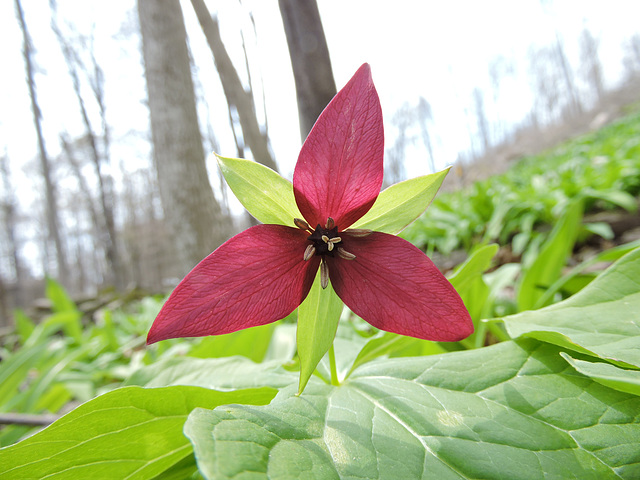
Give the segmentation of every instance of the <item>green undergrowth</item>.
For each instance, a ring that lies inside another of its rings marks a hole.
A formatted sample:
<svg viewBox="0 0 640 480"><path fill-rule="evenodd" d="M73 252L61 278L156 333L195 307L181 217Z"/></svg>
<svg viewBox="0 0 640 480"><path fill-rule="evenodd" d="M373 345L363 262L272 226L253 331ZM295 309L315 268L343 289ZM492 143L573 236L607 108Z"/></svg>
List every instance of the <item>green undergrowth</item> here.
<svg viewBox="0 0 640 480"><path fill-rule="evenodd" d="M344 309L334 342L335 362L323 357L302 394L298 394L300 370L304 370L296 354L296 311L281 322L216 337L170 340L146 347L145 336L163 301L151 296L120 310L104 309L87 319L55 280L47 280L47 294L53 306L52 314L39 323L16 311L16 332L3 339L0 355L0 414L55 414L61 417L45 429L7 424L0 431L0 479L134 479L319 478L533 479L554 478L632 479L640 477L640 296L640 241L608 248L579 263L569 261L576 243L587 234L609 235L604 225L584 225L585 212L612 208L633 210L640 188L640 115L633 115L597 132L574 140L547 154L525 159L505 175L483 181L466 190L438 197L424 216L403 233L423 247L445 253L464 247L468 258L448 275L474 319L475 333L456 343L431 342L378 331ZM522 261L495 265L501 244L521 253Z"/></svg>

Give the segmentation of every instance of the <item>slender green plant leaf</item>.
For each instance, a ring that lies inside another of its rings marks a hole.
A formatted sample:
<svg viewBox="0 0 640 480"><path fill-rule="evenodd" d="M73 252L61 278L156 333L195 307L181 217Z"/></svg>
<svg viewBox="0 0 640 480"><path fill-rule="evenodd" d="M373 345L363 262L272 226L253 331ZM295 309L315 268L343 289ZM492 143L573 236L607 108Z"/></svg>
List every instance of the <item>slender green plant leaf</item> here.
<svg viewBox="0 0 640 480"><path fill-rule="evenodd" d="M547 288L560 277L563 268L576 240L582 217L582 200L578 199L570 203L565 212L553 229L551 235L543 245L539 253L533 263L524 274L519 286L517 300L520 311L546 306L538 303Z"/></svg>
<svg viewBox="0 0 640 480"><path fill-rule="evenodd" d="M381 192L372 209L354 224L353 228L369 229L392 234L397 234L422 214L434 198L449 170L448 168L440 172L404 181L393 185Z"/></svg>
<svg viewBox="0 0 640 480"><path fill-rule="evenodd" d="M640 277L640 247L622 257L580 292L566 300L537 311L528 311L502 318L507 330L512 339L524 335L555 344L578 352L601 357L610 361L640 367Z"/></svg>
<svg viewBox="0 0 640 480"><path fill-rule="evenodd" d="M623 369L607 363L601 362L593 362L577 359L561 351L561 356L574 368L580 373L589 377L595 381L604 385L622 392L640 395L640 371L636 370Z"/></svg>
<svg viewBox="0 0 640 480"><path fill-rule="evenodd" d="M229 392L218 392L202 388L181 386L158 389L145 389L137 387L122 388L103 395L82 405L52 424L48 428L17 444L0 450L0 477L4 480L14 479L18 480L52 478L78 479L103 478L151 479L158 475L192 454L192 449L182 432L185 418L195 407L210 408L229 403L238 402L264 405L272 399L275 393L274 389L244 390Z"/></svg>
<svg viewBox="0 0 640 480"><path fill-rule="evenodd" d="M416 339L389 332L381 332L380 336L376 336L370 339L360 351L357 356L351 368L347 374L347 377L358 367L379 357L393 353L403 349L411 345ZM436 353L442 353L441 351Z"/></svg>
<svg viewBox="0 0 640 480"><path fill-rule="evenodd" d="M300 371L299 392L302 392L321 359L329 350L334 340L343 307L343 303L332 288L330 283L324 290L320 285L320 272L318 271L316 278L307 297L300 306L298 310L297 344L300 363Z"/></svg>
<svg viewBox="0 0 640 480"><path fill-rule="evenodd" d="M294 198L292 183L283 178L276 172L256 162L248 160L222 157L216 154L221 170L229 186L238 199L251 215L261 222L267 224L279 224L294 227L293 218L302 218Z"/></svg>
<svg viewBox="0 0 640 480"><path fill-rule="evenodd" d="M530 479L536 478L633 479L640 473L640 450L636 447L640 434L640 397L613 390L576 373L559 355L557 347L531 340L509 341L487 348L427 357L374 361L361 366L339 387L318 383L310 384L301 397L293 386L283 389L268 406L230 406L213 410L195 409L185 424L185 433L193 444L200 471L208 480L249 477L254 479L285 478L361 479L418 478L450 479L477 478Z"/></svg>

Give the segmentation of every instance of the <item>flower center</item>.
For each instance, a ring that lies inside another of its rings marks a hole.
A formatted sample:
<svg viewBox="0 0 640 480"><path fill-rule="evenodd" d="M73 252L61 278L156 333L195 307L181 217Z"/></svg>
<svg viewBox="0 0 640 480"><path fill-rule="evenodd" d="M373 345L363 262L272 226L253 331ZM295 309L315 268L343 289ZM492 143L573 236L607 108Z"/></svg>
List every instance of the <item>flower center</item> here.
<svg viewBox="0 0 640 480"><path fill-rule="evenodd" d="M319 224L318 224L315 230L308 238L312 243L315 249L315 255L327 255L332 257L336 254L335 244L341 243L342 239L338 235L338 227L336 226L330 229L324 228Z"/></svg>

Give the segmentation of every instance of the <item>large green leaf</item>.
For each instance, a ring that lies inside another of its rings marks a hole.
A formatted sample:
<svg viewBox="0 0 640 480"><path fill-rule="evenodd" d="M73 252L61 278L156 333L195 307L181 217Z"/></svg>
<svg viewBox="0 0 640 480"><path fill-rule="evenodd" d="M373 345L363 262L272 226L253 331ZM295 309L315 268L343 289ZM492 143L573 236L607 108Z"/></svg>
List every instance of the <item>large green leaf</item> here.
<svg viewBox="0 0 640 480"><path fill-rule="evenodd" d="M356 228L368 229L393 234L397 234L422 214L434 198L449 170L448 168L440 172L404 181L393 185L381 192L372 208L359 220L352 226Z"/></svg>
<svg viewBox="0 0 640 480"><path fill-rule="evenodd" d="M201 473L208 479L249 478L434 479L488 478L504 479L571 478L580 479L637 478L640 473L640 397L613 390L578 374L560 356L557 347L532 340L508 341L488 348L417 358L405 358L371 362L359 368L339 387L314 383L298 398L295 386L283 389L268 407L229 406L212 410L195 409L185 424L185 433L192 442Z"/></svg>
<svg viewBox="0 0 640 480"><path fill-rule="evenodd" d="M192 449L182 432L184 422L188 414L197 407L210 408L229 403L237 402L255 404L267 404L273 397L275 390L271 389L248 390L231 392L219 392L196 387L172 387L157 389L145 389L137 387L127 387L110 392L82 405L37 434L17 444L0 450L0 477L4 480L14 479L19 480L52 478L67 479L150 479L162 473L192 454Z"/></svg>
<svg viewBox="0 0 640 480"><path fill-rule="evenodd" d="M292 184L274 171L254 161L217 156L220 168L230 188L249 213L262 223L269 224L280 224L294 227L293 218L303 218L295 201Z"/></svg>
<svg viewBox="0 0 640 480"><path fill-rule="evenodd" d="M297 345L300 362L300 369L299 392L303 391L308 381L320 361L330 348L333 343L343 307L343 303L333 289L330 284L324 290L320 285L320 271L318 271L316 278L307 297L300 306L298 310Z"/></svg>
<svg viewBox="0 0 640 480"><path fill-rule="evenodd" d="M583 353L599 356L606 359L640 367L640 276L640 247L620 259L582 290L566 300L537 311L527 311L503 318L508 334L513 338L524 335L555 344Z"/></svg>

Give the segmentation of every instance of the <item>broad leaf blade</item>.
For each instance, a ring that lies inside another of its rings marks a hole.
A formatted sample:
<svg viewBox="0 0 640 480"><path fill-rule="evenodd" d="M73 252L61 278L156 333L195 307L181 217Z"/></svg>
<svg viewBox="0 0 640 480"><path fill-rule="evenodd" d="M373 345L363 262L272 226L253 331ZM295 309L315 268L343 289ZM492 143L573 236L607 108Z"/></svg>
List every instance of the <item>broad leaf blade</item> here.
<svg viewBox="0 0 640 480"><path fill-rule="evenodd" d="M327 352L333 343L343 307L343 303L330 285L323 290L320 285L320 275L319 271L309 294L300 306L298 312L297 344L300 363L300 375L299 392L302 392L321 359Z"/></svg>
<svg viewBox="0 0 640 480"><path fill-rule="evenodd" d="M271 404L265 407L233 406L206 411L198 408L185 424L185 433L193 443L200 470L208 479L238 478L251 472L252 478L298 478L306 474L314 478L428 478L449 479L472 478L575 478L586 479L633 478L638 474L640 426L640 398L610 389L579 375L559 356L557 347L530 341L507 342L483 349L419 358L378 361L362 366L340 387L318 384L309 385L304 395L298 397L293 386L281 391Z"/></svg>
<svg viewBox="0 0 640 480"><path fill-rule="evenodd" d="M192 454L192 449L182 433L183 424L188 414L197 407L213 408L227 403L240 402L258 404L267 404L276 392L272 389L249 390L230 392L220 392L194 387L173 387L158 389L146 389L135 387L127 387L110 392L80 406L44 430L21 442L0 451L0 477L6 480L42 479L54 476L72 479L108 478L146 479L155 477Z"/></svg>
<svg viewBox="0 0 640 480"><path fill-rule="evenodd" d="M229 186L238 199L251 215L261 222L267 224L279 224L293 227L293 218L303 218L295 202L292 184L274 171L256 162L248 160L223 157L216 155L221 170Z"/></svg>
<svg viewBox="0 0 640 480"><path fill-rule="evenodd" d="M393 234L397 234L422 214L434 198L449 170L448 168L440 172L404 181L393 185L381 192L372 208L354 224L352 228L370 229L376 231Z"/></svg>
<svg viewBox="0 0 640 480"><path fill-rule="evenodd" d="M608 360L633 365L640 368L640 318L637 314L640 310L640 248L636 248L615 263L577 294L564 301L536 311L528 311L502 318L508 333L513 338L524 335L532 337L583 353L602 357Z"/></svg>

